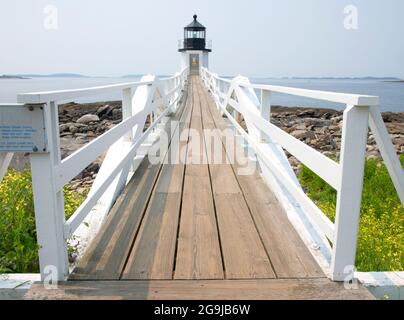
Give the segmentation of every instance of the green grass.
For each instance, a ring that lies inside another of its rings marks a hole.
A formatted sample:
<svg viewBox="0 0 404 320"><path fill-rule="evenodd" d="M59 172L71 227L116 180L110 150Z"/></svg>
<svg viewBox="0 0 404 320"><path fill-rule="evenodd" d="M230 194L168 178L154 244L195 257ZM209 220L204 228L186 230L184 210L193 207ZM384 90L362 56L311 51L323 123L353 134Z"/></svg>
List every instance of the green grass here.
<svg viewBox="0 0 404 320"><path fill-rule="evenodd" d="M27 168L20 172L10 169L4 179L0 184L0 273L34 273L39 272L38 253L38 246L36 240L36 234L33 196L30 170ZM80 205L84 199L85 195L72 192L65 188L64 192L65 204L65 213L67 218L71 216ZM70 252L73 248L69 248Z"/></svg>
<svg viewBox="0 0 404 320"><path fill-rule="evenodd" d="M356 260L356 266L359 271L400 271L404 270L404 211L385 165L381 162L374 160L367 160L365 168L364 183L362 198L362 206L360 216L360 222ZM336 198L337 196L336 191L306 167L302 166L301 170L298 177L307 194L333 222L335 218ZM401 155L400 160L404 169L404 155Z"/></svg>

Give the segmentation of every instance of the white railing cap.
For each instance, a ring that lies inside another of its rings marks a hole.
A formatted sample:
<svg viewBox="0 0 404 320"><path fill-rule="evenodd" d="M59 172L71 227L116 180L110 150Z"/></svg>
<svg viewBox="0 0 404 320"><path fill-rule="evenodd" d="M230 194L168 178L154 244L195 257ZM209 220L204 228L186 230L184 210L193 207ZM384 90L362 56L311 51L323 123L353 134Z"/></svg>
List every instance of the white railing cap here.
<svg viewBox="0 0 404 320"><path fill-rule="evenodd" d="M42 92L26 93L17 95L17 101L20 103L45 103L51 101L56 101L81 98L91 96L102 92L102 93L138 87L138 86L152 84L152 82L131 82L127 83L124 83L109 85L93 87L77 89L52 91Z"/></svg>
<svg viewBox="0 0 404 320"><path fill-rule="evenodd" d="M45 103L52 101L60 101L72 99L76 99L80 98L87 97L100 93L104 93L134 88L145 85L149 85L153 84L153 81L148 81L144 82L134 82L122 83L100 86L85 88L65 90L50 91L19 94L17 95L17 99L18 103L28 104L30 103L34 104ZM188 68L184 68L180 73L173 76L174 77L165 78L160 80L156 79L155 81L168 81L182 76L187 69Z"/></svg>
<svg viewBox="0 0 404 320"><path fill-rule="evenodd" d="M290 87L269 85L259 84L248 84L236 82L241 86L257 89L265 90L273 92L286 94L321 100L351 105L358 106L375 106L379 105L379 97L375 96L351 94L335 92L315 90L305 89Z"/></svg>
<svg viewBox="0 0 404 320"><path fill-rule="evenodd" d="M234 80L221 78L216 75L212 73L207 69L203 68L204 71L208 73L214 78L220 81L225 82L230 84L236 82L238 86L249 88L264 90L279 93L286 94L308 98L345 104L349 105L360 106L379 106L379 96L362 95L342 93L325 91L305 89L290 87L282 86L278 86L263 84L255 84L245 83L237 80L236 77Z"/></svg>

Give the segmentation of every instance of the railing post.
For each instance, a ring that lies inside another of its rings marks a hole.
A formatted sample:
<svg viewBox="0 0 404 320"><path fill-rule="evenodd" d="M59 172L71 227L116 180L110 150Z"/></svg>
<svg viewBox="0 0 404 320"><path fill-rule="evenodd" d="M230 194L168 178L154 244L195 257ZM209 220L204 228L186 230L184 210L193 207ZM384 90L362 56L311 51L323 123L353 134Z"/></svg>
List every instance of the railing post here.
<svg viewBox="0 0 404 320"><path fill-rule="evenodd" d="M55 167L61 163L59 136L58 111L56 102L50 102L44 106L45 124L49 153L35 154L31 154L31 160L32 180L34 196L35 214L37 238L39 249L39 257L41 277L42 281L56 280L63 281L68 274L68 263L67 246L64 234L65 219L64 212L64 203L63 190L56 189L55 174L56 176Z"/></svg>
<svg viewBox="0 0 404 320"><path fill-rule="evenodd" d="M271 92L266 90L261 90L261 98L260 113L262 118L268 121L270 121L271 111ZM260 136L259 138L261 143L267 143L269 142L265 134L264 135L262 131L260 131Z"/></svg>
<svg viewBox="0 0 404 320"><path fill-rule="evenodd" d="M132 117L132 90L131 88L127 88L122 90L122 117L123 121L131 117ZM125 135L125 141L128 141L126 142L132 141L132 136L131 132L130 132Z"/></svg>
<svg viewBox="0 0 404 320"><path fill-rule="evenodd" d="M343 126L343 131L340 164L340 179L338 191L337 202L335 225L335 232L333 244L333 251L331 265L331 276L333 281L343 281L352 278L354 270L361 204L365 159L368 131L369 111L369 107L355 106L348 106L344 113Z"/></svg>

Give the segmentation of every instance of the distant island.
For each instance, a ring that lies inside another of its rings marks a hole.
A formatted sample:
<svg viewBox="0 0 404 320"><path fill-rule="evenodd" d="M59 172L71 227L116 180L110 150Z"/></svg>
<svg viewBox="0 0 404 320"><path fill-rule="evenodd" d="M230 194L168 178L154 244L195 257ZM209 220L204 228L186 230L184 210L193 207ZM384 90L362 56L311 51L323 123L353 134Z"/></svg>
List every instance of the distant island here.
<svg viewBox="0 0 404 320"><path fill-rule="evenodd" d="M394 82L398 81L402 81L404 80L398 78L392 77L375 77L369 76L367 77L284 77L281 79L288 79L307 80L373 80L390 81L394 81Z"/></svg>
<svg viewBox="0 0 404 320"><path fill-rule="evenodd" d="M0 79L21 79L42 78L90 78L90 77L79 74L67 73L57 73L53 74L49 74L45 75L41 74L25 74L5 75L0 75Z"/></svg>
<svg viewBox="0 0 404 320"><path fill-rule="evenodd" d="M120 77L122 78L140 78L144 75L136 74L130 74L126 75Z"/></svg>
<svg viewBox="0 0 404 320"><path fill-rule="evenodd" d="M54 74L43 75L39 74L22 74L14 75L18 77L39 78L89 78L88 76L80 75L82 74L66 73L56 73Z"/></svg>
<svg viewBox="0 0 404 320"><path fill-rule="evenodd" d="M128 74L121 76L114 77L104 76L88 76L80 74L70 73L55 73L53 74L30 74L0 75L0 79L20 79L43 78L116 78L133 79L135 78L140 79L144 74ZM375 77L370 76L366 77L282 77L278 78L268 77L252 77L252 79L271 79L294 80L373 80L386 82L397 83L403 83L404 81L403 79L392 77ZM161 78L170 77L170 75L160 75L157 77ZM225 77L226 78L234 78L231 76Z"/></svg>
<svg viewBox="0 0 404 320"><path fill-rule="evenodd" d="M384 82L397 83L404 83L404 80L400 79L396 80L392 80L386 81Z"/></svg>
<svg viewBox="0 0 404 320"><path fill-rule="evenodd" d="M0 79L20 79L24 80L29 79L31 78L21 76L9 75L0 75Z"/></svg>
<svg viewBox="0 0 404 320"><path fill-rule="evenodd" d="M0 79L21 79L42 78L124 78L131 79L136 78L140 78L145 75L143 74L129 74L121 76L112 77L108 76L88 76L80 74L68 73L56 73L54 74L26 74L4 75L0 75ZM170 77L168 76L164 76L160 75L159 77Z"/></svg>

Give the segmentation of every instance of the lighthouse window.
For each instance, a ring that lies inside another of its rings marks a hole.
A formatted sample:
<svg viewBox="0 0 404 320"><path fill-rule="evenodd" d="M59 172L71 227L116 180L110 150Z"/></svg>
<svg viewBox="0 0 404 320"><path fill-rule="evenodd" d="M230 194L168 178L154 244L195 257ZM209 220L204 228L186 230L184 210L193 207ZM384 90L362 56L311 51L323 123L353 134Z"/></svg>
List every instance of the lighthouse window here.
<svg viewBox="0 0 404 320"><path fill-rule="evenodd" d="M205 32L203 31L187 31L186 34L186 38L203 39L205 38Z"/></svg>

